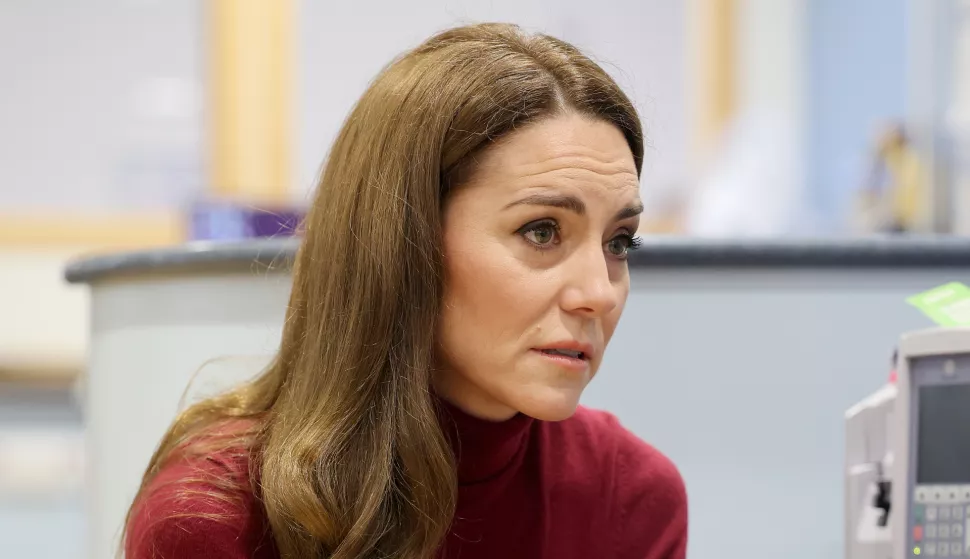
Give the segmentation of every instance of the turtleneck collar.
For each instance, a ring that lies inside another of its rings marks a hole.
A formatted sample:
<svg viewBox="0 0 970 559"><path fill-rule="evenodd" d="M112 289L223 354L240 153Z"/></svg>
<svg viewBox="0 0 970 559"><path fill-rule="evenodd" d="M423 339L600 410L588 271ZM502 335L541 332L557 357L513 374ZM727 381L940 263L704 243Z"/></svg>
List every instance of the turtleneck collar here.
<svg viewBox="0 0 970 559"><path fill-rule="evenodd" d="M520 413L505 421L491 421L475 417L441 398L435 398L438 402L439 418L443 431L448 438L456 457L458 468L458 480L460 485L467 485L485 481L502 472L524 448L528 438L529 429L533 422L533 418Z"/></svg>

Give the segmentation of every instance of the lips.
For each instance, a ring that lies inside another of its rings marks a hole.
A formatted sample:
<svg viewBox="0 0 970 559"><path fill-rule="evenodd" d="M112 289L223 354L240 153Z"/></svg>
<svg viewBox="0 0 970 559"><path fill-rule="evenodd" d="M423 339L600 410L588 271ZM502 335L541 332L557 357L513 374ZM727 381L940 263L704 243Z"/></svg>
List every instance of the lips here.
<svg viewBox="0 0 970 559"><path fill-rule="evenodd" d="M559 355L576 359L588 360L585 352L572 350L554 348L552 349L540 349L541 352L550 355Z"/></svg>
<svg viewBox="0 0 970 559"><path fill-rule="evenodd" d="M554 357L574 359L584 361L591 361L593 357L593 349L592 345L572 340L564 340L533 348L539 352Z"/></svg>

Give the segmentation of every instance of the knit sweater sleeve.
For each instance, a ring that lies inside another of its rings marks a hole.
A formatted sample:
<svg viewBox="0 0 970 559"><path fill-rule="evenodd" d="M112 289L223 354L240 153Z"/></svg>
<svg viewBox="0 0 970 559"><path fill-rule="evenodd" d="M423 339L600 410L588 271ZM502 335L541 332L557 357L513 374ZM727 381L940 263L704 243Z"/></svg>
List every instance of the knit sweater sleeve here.
<svg viewBox="0 0 970 559"><path fill-rule="evenodd" d="M242 466L231 461L207 458L183 461L168 465L158 473L138 498L132 511L125 540L125 555L127 559L246 559L276 556L261 507L247 487L245 470L239 471ZM234 482L239 489L227 489Z"/></svg>

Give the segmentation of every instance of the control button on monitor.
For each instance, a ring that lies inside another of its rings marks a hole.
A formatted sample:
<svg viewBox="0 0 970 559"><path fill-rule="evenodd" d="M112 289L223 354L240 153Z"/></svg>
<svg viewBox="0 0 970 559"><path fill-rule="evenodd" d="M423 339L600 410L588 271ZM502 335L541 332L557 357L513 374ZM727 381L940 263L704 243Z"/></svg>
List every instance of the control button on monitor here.
<svg viewBox="0 0 970 559"><path fill-rule="evenodd" d="M931 505L926 507L926 519L929 521L935 521L937 518L937 507Z"/></svg>
<svg viewBox="0 0 970 559"><path fill-rule="evenodd" d="M949 520L950 518L951 508L948 506L941 506L938 510L938 515L940 520Z"/></svg>
<svg viewBox="0 0 970 559"><path fill-rule="evenodd" d="M948 539L950 536L950 524L940 524L938 530L938 536L942 539Z"/></svg>
<svg viewBox="0 0 970 559"><path fill-rule="evenodd" d="M956 486L952 486L945 489L948 502L956 502L959 500L958 496L960 493Z"/></svg>
<svg viewBox="0 0 970 559"><path fill-rule="evenodd" d="M945 542L941 542L938 546L938 557L950 557L949 549L949 545Z"/></svg>
<svg viewBox="0 0 970 559"><path fill-rule="evenodd" d="M931 542L924 545L923 550L922 550L925 555L930 556L936 556L937 547L935 543Z"/></svg>
<svg viewBox="0 0 970 559"><path fill-rule="evenodd" d="M913 535L914 541L918 542L923 539L923 527L918 525L913 527Z"/></svg>
<svg viewBox="0 0 970 559"><path fill-rule="evenodd" d="M944 494L941 490L937 489L932 492L932 497L933 502L941 502L943 499Z"/></svg>
<svg viewBox="0 0 970 559"><path fill-rule="evenodd" d="M952 507L952 519L964 519L964 509L963 505L956 505Z"/></svg>
<svg viewBox="0 0 970 559"><path fill-rule="evenodd" d="M963 528L964 528L962 523L954 523L951 528L951 533L952 537L957 538L962 538L964 532Z"/></svg>
<svg viewBox="0 0 970 559"><path fill-rule="evenodd" d="M924 532L924 536L928 539L933 539L937 537L937 524L930 523L925 526Z"/></svg>
<svg viewBox="0 0 970 559"><path fill-rule="evenodd" d="M963 485L962 487L961 485L962 499L965 501L970 501L970 485Z"/></svg>
<svg viewBox="0 0 970 559"><path fill-rule="evenodd" d="M963 544L959 542L953 542L950 546L950 554L955 557L959 556L963 556Z"/></svg>

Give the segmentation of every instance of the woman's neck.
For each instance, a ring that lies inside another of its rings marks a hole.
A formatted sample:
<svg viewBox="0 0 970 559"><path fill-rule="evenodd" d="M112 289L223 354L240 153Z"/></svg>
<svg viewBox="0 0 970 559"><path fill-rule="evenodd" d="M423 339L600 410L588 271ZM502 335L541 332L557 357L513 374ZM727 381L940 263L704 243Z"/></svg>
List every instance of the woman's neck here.
<svg viewBox="0 0 970 559"><path fill-rule="evenodd" d="M492 421L471 414L442 397L438 397L439 420L443 430L451 445L457 461L459 484L470 484L486 481L505 469L525 447L531 426L536 420L518 412L503 421Z"/></svg>

